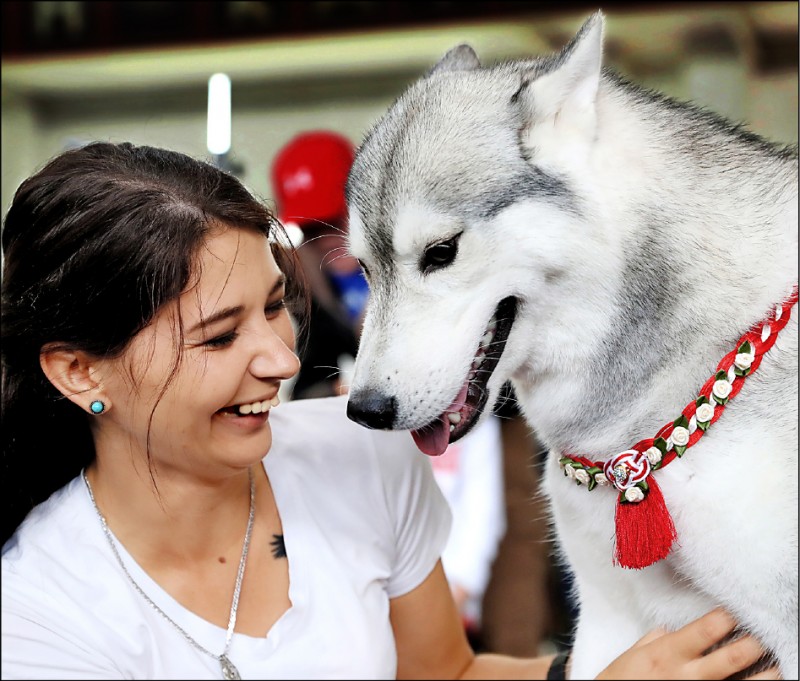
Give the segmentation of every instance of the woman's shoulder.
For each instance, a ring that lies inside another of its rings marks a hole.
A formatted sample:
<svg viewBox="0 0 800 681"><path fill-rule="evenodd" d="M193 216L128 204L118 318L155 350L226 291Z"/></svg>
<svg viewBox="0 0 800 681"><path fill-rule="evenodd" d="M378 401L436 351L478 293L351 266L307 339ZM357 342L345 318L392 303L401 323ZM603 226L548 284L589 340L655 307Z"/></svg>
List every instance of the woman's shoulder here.
<svg viewBox="0 0 800 681"><path fill-rule="evenodd" d="M114 659L104 652L109 640L122 641L126 639L115 630L122 611L121 598L137 597L110 587L105 574L114 567L103 551L103 536L99 521L92 508L80 475L34 508L3 548L2 559L3 676L11 678L52 678L52 669L59 669L65 678L121 678L116 662L124 658Z"/></svg>
<svg viewBox="0 0 800 681"><path fill-rule="evenodd" d="M99 521L92 514L86 498L82 498L83 480L78 476L32 510L14 534L4 545L2 551L2 576L3 610L13 609L15 602L36 611L37 604L43 609L53 607L56 602L80 602L87 594L82 592L86 584L86 575L100 568L97 552L87 551L87 545L91 545L99 529Z"/></svg>
<svg viewBox="0 0 800 681"><path fill-rule="evenodd" d="M361 499L366 503L382 500L392 506L400 499L413 495L433 474L429 459L418 450L409 432L373 430L360 426L348 418L346 412L347 396L293 400L281 405L270 414L273 433L273 445L265 460L265 465L270 476L291 476L302 480L304 489L317 488L321 490L336 488L339 493Z"/></svg>
<svg viewBox="0 0 800 681"><path fill-rule="evenodd" d="M85 506L81 504L82 478L78 476L52 494L49 498L32 509L11 538L5 544L2 551L3 567L36 560L36 554L40 551L55 553L68 549L89 519Z"/></svg>
<svg viewBox="0 0 800 681"><path fill-rule="evenodd" d="M2 583L4 597L9 592L26 594L26 598L36 598L38 593L42 598L65 597L70 600L86 598L86 575L96 573L107 562L102 555L103 537L99 520L93 511L81 476L77 476L30 512L13 536L4 544L2 551Z"/></svg>
<svg viewBox="0 0 800 681"><path fill-rule="evenodd" d="M310 457L333 466L364 465L367 459L375 461L380 469L403 468L416 465L425 458L417 449L408 432L371 430L358 425L347 417L347 396L295 400L282 404L269 415L273 433L273 451L284 452L303 458Z"/></svg>

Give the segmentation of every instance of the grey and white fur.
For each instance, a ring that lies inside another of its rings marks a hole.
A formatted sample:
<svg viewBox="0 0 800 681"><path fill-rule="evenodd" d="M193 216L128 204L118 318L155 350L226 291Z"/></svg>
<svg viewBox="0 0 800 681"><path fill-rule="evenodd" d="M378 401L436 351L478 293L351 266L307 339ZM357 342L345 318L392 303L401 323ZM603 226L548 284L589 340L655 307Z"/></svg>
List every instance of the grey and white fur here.
<svg viewBox="0 0 800 681"><path fill-rule="evenodd" d="M784 679L798 678L798 372L797 311L760 367L698 444L656 474L679 536L668 558L639 571L613 565L615 491L608 487L588 491L565 477L557 462L564 451L604 460L649 436L677 417L743 333L789 295L798 278L798 149L775 145L709 112L633 85L601 66L604 17L598 12L584 24L572 42L556 56L482 66L470 46L457 46L396 101L361 144L349 178L350 251L364 263L371 289L348 405L350 417L370 427L411 430L429 453L441 451L444 424L454 423L449 438L458 438L494 403L504 382L511 380L525 416L549 452L545 478L560 554L574 572L579 611L572 660L572 679L592 678L652 627L678 628L720 604L725 607L778 658ZM488 361L498 327L497 312L514 318L501 356Z"/></svg>

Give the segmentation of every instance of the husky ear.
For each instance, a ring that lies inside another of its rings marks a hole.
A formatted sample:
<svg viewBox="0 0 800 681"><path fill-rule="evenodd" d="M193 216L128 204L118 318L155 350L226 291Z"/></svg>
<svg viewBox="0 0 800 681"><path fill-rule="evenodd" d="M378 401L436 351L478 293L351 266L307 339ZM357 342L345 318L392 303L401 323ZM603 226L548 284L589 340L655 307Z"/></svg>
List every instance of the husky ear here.
<svg viewBox="0 0 800 681"><path fill-rule="evenodd" d="M480 68L480 62L478 56L470 45L466 44L460 44L447 52L441 59L426 75L427 78L435 73L455 71L465 71L474 70Z"/></svg>
<svg viewBox="0 0 800 681"><path fill-rule="evenodd" d="M534 120L548 119L563 114L568 118L573 111L581 117L593 112L601 73L604 18L602 12L598 11L587 20L573 39L554 59L555 64L551 70L537 77L530 82L528 96Z"/></svg>

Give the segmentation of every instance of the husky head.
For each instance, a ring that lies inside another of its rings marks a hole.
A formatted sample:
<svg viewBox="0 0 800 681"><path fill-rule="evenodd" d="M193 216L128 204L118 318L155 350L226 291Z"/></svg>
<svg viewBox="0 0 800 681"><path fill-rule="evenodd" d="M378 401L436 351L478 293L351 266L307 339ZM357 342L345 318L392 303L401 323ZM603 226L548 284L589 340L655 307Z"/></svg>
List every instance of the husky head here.
<svg viewBox="0 0 800 681"><path fill-rule="evenodd" d="M362 263L371 288L348 404L348 417L370 428L411 430L419 449L435 456L471 429L484 411L490 411L504 383L518 373L530 370L538 325L547 326L547 314L556 314L551 295L555 287L569 287L588 274L581 252L590 242L580 200L565 177L578 173L593 137L594 103L600 77L603 19L599 12L591 17L568 46L554 57L482 68L474 51L464 44L449 51L433 69L399 98L368 135L358 151L347 185L350 250Z"/></svg>

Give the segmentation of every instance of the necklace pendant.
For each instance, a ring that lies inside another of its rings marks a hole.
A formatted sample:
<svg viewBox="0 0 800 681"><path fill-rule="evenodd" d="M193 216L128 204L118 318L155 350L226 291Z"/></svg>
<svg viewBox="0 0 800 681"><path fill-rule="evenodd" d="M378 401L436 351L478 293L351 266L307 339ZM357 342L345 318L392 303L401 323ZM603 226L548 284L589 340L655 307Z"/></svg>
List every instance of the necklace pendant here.
<svg viewBox="0 0 800 681"><path fill-rule="evenodd" d="M222 672L223 678L227 680L241 680L241 677L236 667L224 653L219 658L220 665Z"/></svg>

